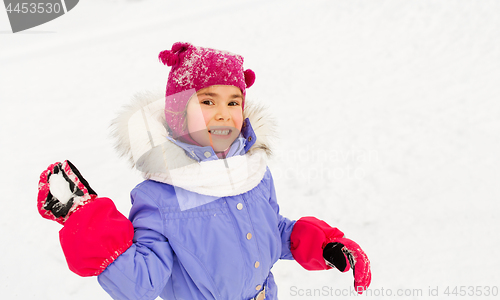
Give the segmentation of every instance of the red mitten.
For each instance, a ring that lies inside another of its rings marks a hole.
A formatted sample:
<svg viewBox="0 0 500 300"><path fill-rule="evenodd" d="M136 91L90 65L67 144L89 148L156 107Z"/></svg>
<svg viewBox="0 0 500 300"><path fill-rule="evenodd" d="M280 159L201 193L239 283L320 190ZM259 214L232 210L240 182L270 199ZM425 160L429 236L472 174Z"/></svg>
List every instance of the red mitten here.
<svg viewBox="0 0 500 300"><path fill-rule="evenodd" d="M367 289L371 282L371 278L370 261L358 244L351 240L346 238L340 238L336 239L335 238L333 243L328 243L323 250L323 256L327 264L338 269L343 272L348 271L350 266L353 270L354 280L354 289L360 294Z"/></svg>
<svg viewBox="0 0 500 300"><path fill-rule="evenodd" d="M117 210L113 202L108 198L96 198L93 202L88 204L83 208L78 210L66 221L65 226L59 231L60 242L70 270L81 276L94 276L99 274L120 255L128 249L133 244L134 229L132 223Z"/></svg>
<svg viewBox="0 0 500 300"><path fill-rule="evenodd" d="M354 274L354 286L357 292L361 294L369 286L371 279L370 263L366 255L360 247L356 243L351 240L344 238L344 234L339 230L330 226L326 223L314 217L303 217L295 223L291 236L291 251L294 258L301 266L308 270L325 270L334 267L338 269L342 272L346 272L352 267Z"/></svg>
<svg viewBox="0 0 500 300"><path fill-rule="evenodd" d="M87 181L83 178L78 170L69 160L62 163L58 162L49 166L40 176L38 198L38 210L42 217L59 222L60 224L64 224L71 214L88 203L93 201L97 196L96 192L90 187Z"/></svg>
<svg viewBox="0 0 500 300"><path fill-rule="evenodd" d="M57 221L65 226L59 232L61 245L70 270L81 276L91 276L98 275L120 255L132 245L134 232L132 223L117 210L113 202L107 198L97 198L97 194L90 187L75 166L68 161L61 163L54 163L40 175L38 199L38 209L42 217Z"/></svg>

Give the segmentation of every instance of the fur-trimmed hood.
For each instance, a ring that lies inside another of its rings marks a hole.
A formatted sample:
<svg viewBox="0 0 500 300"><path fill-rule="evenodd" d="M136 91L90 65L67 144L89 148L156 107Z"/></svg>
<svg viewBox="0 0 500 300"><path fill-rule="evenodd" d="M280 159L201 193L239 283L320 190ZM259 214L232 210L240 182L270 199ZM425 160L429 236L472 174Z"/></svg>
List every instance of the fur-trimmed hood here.
<svg viewBox="0 0 500 300"><path fill-rule="evenodd" d="M173 185L200 194L220 197L241 194L255 187L263 177L267 167L267 158L271 156L271 141L274 136L275 123L264 106L245 100L244 118L248 118L257 138L255 144L243 155L234 156L229 158L202 162L198 162L187 155L183 149L167 139L168 132L164 112L164 94L146 92L135 95L131 103L125 107L113 121L111 125L117 151L129 160L132 166L139 170L145 178Z"/></svg>

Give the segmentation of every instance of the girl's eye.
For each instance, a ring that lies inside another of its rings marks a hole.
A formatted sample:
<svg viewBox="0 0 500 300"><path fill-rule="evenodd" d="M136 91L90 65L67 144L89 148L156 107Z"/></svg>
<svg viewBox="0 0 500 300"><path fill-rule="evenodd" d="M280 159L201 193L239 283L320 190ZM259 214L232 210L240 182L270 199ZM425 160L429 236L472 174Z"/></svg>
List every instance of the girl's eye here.
<svg viewBox="0 0 500 300"><path fill-rule="evenodd" d="M213 101L211 100L204 100L200 102L203 104L208 105L212 105L213 103Z"/></svg>
<svg viewBox="0 0 500 300"><path fill-rule="evenodd" d="M238 106L241 104L237 103L239 102L233 101L229 103L228 106Z"/></svg>

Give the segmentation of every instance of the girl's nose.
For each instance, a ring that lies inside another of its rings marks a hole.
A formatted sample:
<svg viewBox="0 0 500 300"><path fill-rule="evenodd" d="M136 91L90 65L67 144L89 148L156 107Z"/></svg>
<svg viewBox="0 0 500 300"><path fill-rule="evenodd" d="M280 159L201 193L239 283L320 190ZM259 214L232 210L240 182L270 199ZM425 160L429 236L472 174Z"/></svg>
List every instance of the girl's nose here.
<svg viewBox="0 0 500 300"><path fill-rule="evenodd" d="M229 112L227 108L223 107L224 108L219 108L216 113L215 118L217 120L221 121L225 121L229 120L230 116Z"/></svg>

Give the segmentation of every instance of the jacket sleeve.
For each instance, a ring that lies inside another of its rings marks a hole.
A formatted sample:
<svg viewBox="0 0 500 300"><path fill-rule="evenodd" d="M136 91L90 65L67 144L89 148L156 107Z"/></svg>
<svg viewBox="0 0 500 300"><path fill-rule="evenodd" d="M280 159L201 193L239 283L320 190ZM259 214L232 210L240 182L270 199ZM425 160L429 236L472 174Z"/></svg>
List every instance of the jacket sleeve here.
<svg viewBox="0 0 500 300"><path fill-rule="evenodd" d="M131 192L132 202L132 207L129 218L132 222L135 231L132 246L107 267L105 271L98 276L98 281L105 291L114 299L156 299L164 288L171 274L173 259L173 252L163 231L163 220L159 208L155 202L155 198L136 188Z"/></svg>
<svg viewBox="0 0 500 300"><path fill-rule="evenodd" d="M279 206L277 202L276 194L275 190L274 183L269 167L265 175L269 181L270 199L270 204L276 213L278 220L278 227L281 237L282 246L282 250L280 259L285 259L292 260L294 259L291 253L291 247L290 238L295 222L294 221L282 216L279 212Z"/></svg>

